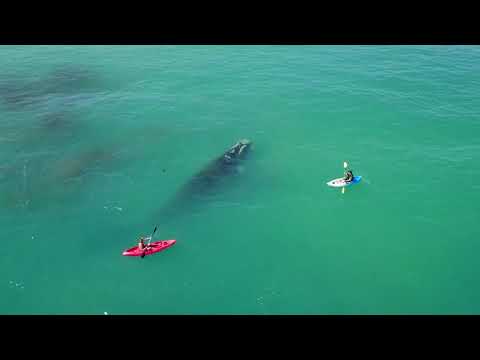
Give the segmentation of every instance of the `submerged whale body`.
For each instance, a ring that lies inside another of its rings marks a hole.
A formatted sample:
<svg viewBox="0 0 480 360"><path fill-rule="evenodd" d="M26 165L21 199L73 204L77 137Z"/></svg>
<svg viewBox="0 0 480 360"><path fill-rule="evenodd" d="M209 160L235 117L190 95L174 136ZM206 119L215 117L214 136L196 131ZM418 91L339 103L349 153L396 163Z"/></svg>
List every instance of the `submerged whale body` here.
<svg viewBox="0 0 480 360"><path fill-rule="evenodd" d="M231 147L220 156L213 160L191 178L177 193L173 200L165 209L166 212L184 205L190 202L190 200L201 198L218 189L219 185L225 180L234 175L239 174L239 167L241 163L246 157L251 148L252 142L247 139L242 139Z"/></svg>
<svg viewBox="0 0 480 360"><path fill-rule="evenodd" d="M209 190L215 186L220 180L226 176L238 173L238 166L245 157L249 150L251 145L251 140L243 139L238 142L220 156L212 161L200 171L192 177L192 179L183 187L181 191L194 194Z"/></svg>

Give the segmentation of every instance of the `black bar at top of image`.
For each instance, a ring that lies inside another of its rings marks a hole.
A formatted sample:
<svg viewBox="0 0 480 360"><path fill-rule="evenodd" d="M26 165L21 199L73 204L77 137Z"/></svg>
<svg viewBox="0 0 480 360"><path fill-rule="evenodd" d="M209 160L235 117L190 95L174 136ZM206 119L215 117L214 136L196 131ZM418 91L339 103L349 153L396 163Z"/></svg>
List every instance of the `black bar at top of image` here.
<svg viewBox="0 0 480 360"><path fill-rule="evenodd" d="M458 15L453 11L439 17L434 8L420 14L417 8L400 11L393 6L387 13L355 13L355 10L347 11L349 6L345 3L345 11L336 11L320 6L316 9L299 12L294 9L290 12L285 9L281 17L274 11L241 11L233 7L229 13L210 13L206 11L177 14L164 9L148 12L143 10L140 15L132 8L132 13L120 17L116 12L94 11L87 13L73 9L68 15L52 14L22 18L9 17L6 12L0 26L0 44L32 45L37 44L54 45L97 44L101 45L120 44L130 45L139 44L147 45L162 44L168 45L177 44L226 45L231 44L248 45L252 44L267 45L271 44L294 45L316 44L375 45L407 45L411 44L428 45L438 44L463 45L480 44L480 28L472 18L473 14Z"/></svg>

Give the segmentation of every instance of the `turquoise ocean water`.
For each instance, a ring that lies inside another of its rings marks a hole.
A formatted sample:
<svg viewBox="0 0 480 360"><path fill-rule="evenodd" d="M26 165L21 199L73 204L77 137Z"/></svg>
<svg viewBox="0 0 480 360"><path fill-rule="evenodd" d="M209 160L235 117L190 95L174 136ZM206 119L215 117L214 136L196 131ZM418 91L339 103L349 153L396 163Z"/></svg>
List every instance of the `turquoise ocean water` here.
<svg viewBox="0 0 480 360"><path fill-rule="evenodd" d="M1 46L0 51L0 301L0 314L231 314L480 314L479 219L480 211L480 47L450 46ZM244 137L253 141L253 149L235 174L212 186L212 193L187 201L181 211L167 215L163 211L177 191L208 163ZM139 235L148 235L158 225L157 239L177 239L176 245L163 252L141 259L120 256L123 250L134 245ZM343 175L343 161L348 161L355 174L364 176L361 183L342 191L327 187L325 182Z"/></svg>

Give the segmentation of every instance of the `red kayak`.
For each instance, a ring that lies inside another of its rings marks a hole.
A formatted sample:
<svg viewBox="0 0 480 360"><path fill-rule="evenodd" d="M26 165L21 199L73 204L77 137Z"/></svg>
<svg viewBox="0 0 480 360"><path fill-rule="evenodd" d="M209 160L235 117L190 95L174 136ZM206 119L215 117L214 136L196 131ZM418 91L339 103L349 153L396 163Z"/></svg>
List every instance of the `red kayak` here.
<svg viewBox="0 0 480 360"><path fill-rule="evenodd" d="M150 243L149 247L145 250L141 250L136 246L131 248L124 251L122 255L125 256L141 256L145 252L145 256L153 254L162 251L175 244L177 240L173 239L171 240L163 240Z"/></svg>

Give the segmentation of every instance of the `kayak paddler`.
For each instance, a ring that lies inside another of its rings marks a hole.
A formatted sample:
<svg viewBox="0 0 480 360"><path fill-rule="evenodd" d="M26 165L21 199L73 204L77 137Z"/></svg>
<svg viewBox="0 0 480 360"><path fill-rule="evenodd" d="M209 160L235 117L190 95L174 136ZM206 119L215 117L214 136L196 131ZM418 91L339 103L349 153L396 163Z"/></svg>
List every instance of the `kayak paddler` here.
<svg viewBox="0 0 480 360"><path fill-rule="evenodd" d="M141 238L140 238L138 246L139 250L143 252L142 253L141 258L144 258L146 250L148 250L150 247L150 242L157 229L157 227L156 226L152 234L148 239L149 239L149 244L145 245L144 241L147 239L142 236Z"/></svg>
<svg viewBox="0 0 480 360"><path fill-rule="evenodd" d="M147 246L146 246L144 242L146 239L144 237L140 237L140 239L138 245L139 250L141 251L145 250Z"/></svg>
<svg viewBox="0 0 480 360"><path fill-rule="evenodd" d="M144 258L145 256L145 251L149 249L150 247L149 245L145 245L145 243L144 243L146 239L143 237L141 237L139 241L139 242L138 246L139 250L143 252L141 256L141 258Z"/></svg>

